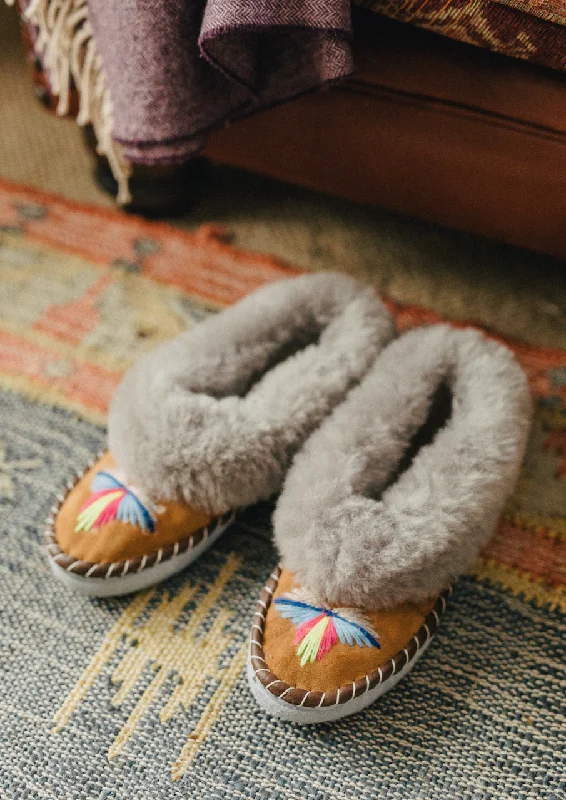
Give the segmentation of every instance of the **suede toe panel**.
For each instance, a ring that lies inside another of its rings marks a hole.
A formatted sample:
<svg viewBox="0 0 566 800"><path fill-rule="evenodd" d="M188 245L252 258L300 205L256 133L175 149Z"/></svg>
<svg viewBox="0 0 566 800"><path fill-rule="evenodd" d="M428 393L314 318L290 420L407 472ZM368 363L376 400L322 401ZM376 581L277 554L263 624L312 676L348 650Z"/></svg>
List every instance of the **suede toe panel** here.
<svg viewBox="0 0 566 800"><path fill-rule="evenodd" d="M360 679L371 673L405 648L420 628L436 602L436 598L420 603L404 603L390 610L384 611L363 610L365 616L379 636L380 648L337 643L319 660L301 666L294 640L297 628L289 619L283 618L273 602L269 605L266 617L263 639L263 653L268 668L280 680L292 686L311 691L331 692ZM272 599L281 597L296 587L292 573L283 569Z"/></svg>
<svg viewBox="0 0 566 800"><path fill-rule="evenodd" d="M110 453L106 453L92 468L88 470L69 493L59 510L55 522L54 530L57 543L64 553L78 560L94 564L117 562L138 558L174 544L181 538L188 536L211 523L212 517L205 512L177 503L163 504L163 510L159 513L154 533L148 533L135 525L119 521L113 521L88 531L75 532L79 511L91 494L91 486L94 477L99 471L115 467L115 461Z"/></svg>

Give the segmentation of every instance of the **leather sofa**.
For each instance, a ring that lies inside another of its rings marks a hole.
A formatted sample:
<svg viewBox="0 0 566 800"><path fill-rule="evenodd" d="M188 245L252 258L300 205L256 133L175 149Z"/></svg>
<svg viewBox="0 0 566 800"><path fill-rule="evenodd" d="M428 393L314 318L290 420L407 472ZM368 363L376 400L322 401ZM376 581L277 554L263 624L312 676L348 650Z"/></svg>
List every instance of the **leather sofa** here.
<svg viewBox="0 0 566 800"><path fill-rule="evenodd" d="M566 72L566 28L500 5L494 13L519 16L517 37L512 27L505 46L509 53L519 40L521 57L538 57L538 49L526 46L532 41L540 42L545 60L561 67L552 69L475 46L364 10L354 8L355 75L343 84L290 101L211 134L204 154L211 159L364 203L376 204L430 221L566 258ZM135 167L131 185L134 198L141 198L138 207L158 211L179 199L193 179L191 169L172 167ZM39 93L50 109L56 105L24 25L24 36ZM481 18L473 30L462 23L452 35L485 45L485 25ZM112 191L113 177L98 158L98 177ZM432 0L428 0L429 28L443 21ZM529 23L539 27L537 39L522 36ZM395 4L393 13L408 15L407 4ZM363 0L377 6L389 0ZM76 112L76 95L70 109Z"/></svg>
<svg viewBox="0 0 566 800"><path fill-rule="evenodd" d="M205 152L212 159L365 203L376 204L438 223L566 258L566 76L561 72L528 63L361 11L355 17L355 76L344 84L300 98L240 122L211 136Z"/></svg>

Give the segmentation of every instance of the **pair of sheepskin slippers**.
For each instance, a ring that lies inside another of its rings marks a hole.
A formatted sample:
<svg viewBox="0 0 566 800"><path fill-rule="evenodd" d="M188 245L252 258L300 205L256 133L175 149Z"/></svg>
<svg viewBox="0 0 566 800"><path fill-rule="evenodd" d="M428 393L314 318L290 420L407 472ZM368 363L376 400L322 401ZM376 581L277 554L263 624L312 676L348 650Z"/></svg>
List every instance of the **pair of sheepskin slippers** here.
<svg viewBox="0 0 566 800"><path fill-rule="evenodd" d="M55 575L68 586L90 595L109 596L141 590L185 568L218 538L239 509L280 492L274 517L275 539L282 558L261 593L251 629L248 676L254 696L266 711L283 719L306 723L334 720L366 707L407 673L429 644L444 609L450 583L470 566L493 531L502 507L517 478L529 429L530 401L525 377L509 350L474 330L435 325L396 336L392 318L371 290L344 276L321 273L272 284L141 358L124 378L114 397L109 420L109 451L86 471L53 508L47 531L49 559Z"/></svg>

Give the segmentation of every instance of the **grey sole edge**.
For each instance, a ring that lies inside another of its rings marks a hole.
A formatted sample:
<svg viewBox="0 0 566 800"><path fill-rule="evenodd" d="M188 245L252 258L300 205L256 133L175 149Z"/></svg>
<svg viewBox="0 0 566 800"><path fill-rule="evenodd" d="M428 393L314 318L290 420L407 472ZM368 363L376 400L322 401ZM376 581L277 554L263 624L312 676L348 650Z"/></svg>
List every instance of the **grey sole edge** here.
<svg viewBox="0 0 566 800"><path fill-rule="evenodd" d="M48 561L55 578L61 582L68 588L81 594L100 598L127 595L150 587L182 571L201 556L210 546L216 542L219 538L234 521L230 519L224 525L220 525L208 538L182 554L173 557L154 566L148 567L139 572L105 578L79 576L59 566L48 554Z"/></svg>
<svg viewBox="0 0 566 800"><path fill-rule="evenodd" d="M412 658L400 671L368 691L343 703L332 706L317 708L309 708L290 704L270 692L259 680L256 675L250 658L248 658L246 674L251 692L258 704L266 713L283 721L306 725L321 723L332 722L359 712L363 710L396 685L413 667L432 641L432 636L422 645Z"/></svg>

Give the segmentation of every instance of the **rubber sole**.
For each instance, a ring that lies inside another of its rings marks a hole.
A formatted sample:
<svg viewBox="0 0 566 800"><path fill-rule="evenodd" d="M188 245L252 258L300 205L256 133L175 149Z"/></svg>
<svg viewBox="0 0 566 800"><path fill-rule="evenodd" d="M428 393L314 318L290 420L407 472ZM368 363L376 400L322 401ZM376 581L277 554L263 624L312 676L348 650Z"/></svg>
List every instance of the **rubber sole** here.
<svg viewBox="0 0 566 800"><path fill-rule="evenodd" d="M100 578L94 577L85 577L75 574L61 567L48 555L48 560L53 573L56 578L69 588L84 595L96 597L108 597L125 595L145 589L170 577L182 571L202 555L224 532L235 521L231 519L223 525L219 525L209 537L185 552L151 567L147 567L140 572Z"/></svg>
<svg viewBox="0 0 566 800"><path fill-rule="evenodd" d="M313 708L293 705L271 693L259 680L256 675L250 658L247 664L247 678L252 694L262 709L269 715L285 721L305 725L330 722L358 713L374 702L398 683L412 668L428 647L433 638L429 638L420 648L409 662L397 673L363 694L353 698L347 702L327 707Z"/></svg>

